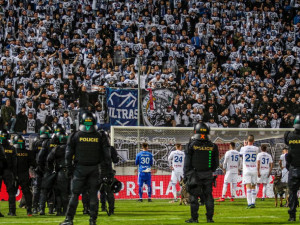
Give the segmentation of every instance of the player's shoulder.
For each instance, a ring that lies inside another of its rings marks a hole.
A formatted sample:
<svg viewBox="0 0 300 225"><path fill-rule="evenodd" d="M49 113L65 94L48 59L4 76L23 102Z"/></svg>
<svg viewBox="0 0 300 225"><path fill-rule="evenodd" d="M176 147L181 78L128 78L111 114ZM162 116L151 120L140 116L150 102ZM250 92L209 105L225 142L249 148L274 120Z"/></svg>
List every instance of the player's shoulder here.
<svg viewBox="0 0 300 225"><path fill-rule="evenodd" d="M244 152L244 150L245 152L247 148L245 147L247 146L243 146L242 148L241 146L240 153L240 154Z"/></svg>
<svg viewBox="0 0 300 225"><path fill-rule="evenodd" d="M227 152L226 150L225 156L227 156L231 154L232 152L232 150L228 150Z"/></svg>
<svg viewBox="0 0 300 225"><path fill-rule="evenodd" d="M185 153L184 152L180 150L176 150L173 152L180 155Z"/></svg>
<svg viewBox="0 0 300 225"><path fill-rule="evenodd" d="M263 156L264 154L265 153L261 152L257 154L257 158L259 158Z"/></svg>
<svg viewBox="0 0 300 225"><path fill-rule="evenodd" d="M266 155L270 157L271 159L272 157L272 155L271 154L266 152Z"/></svg>

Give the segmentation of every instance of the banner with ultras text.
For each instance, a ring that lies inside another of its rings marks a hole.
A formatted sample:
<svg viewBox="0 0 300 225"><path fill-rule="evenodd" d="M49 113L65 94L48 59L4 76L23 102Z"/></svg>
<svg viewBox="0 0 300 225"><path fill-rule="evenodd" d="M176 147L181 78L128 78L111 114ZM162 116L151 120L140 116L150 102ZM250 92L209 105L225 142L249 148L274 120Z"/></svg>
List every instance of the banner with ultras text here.
<svg viewBox="0 0 300 225"><path fill-rule="evenodd" d="M110 123L111 125L124 126L135 126L137 125L138 113L138 93L137 89L116 89L108 88L106 89L107 101L108 112Z"/></svg>

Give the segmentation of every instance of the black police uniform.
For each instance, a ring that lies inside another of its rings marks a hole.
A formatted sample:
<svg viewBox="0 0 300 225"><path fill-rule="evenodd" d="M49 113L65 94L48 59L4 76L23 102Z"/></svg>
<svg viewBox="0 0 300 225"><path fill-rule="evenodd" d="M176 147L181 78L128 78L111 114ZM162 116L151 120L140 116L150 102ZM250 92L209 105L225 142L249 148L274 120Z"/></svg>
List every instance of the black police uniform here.
<svg viewBox="0 0 300 225"><path fill-rule="evenodd" d="M207 134L195 134L191 139L187 145L185 151L184 172L184 176L187 183L188 190L190 194L191 214L192 218L185 222L191 223L198 222L198 215L199 203L198 199L200 196L205 198L206 211L207 222L213 222L212 218L214 213L214 200L212 194L213 173L219 165L219 154L217 145L208 140L207 135L210 129L204 124L198 127L206 129Z"/></svg>
<svg viewBox="0 0 300 225"><path fill-rule="evenodd" d="M6 186L7 191L9 196L9 211L8 215L16 216L16 199L15 195L17 190L16 187L16 177L17 159L15 150L13 146L9 145L8 141L5 141L2 145L1 147L5 154L7 165L6 169L4 169L3 174L3 180Z"/></svg>
<svg viewBox="0 0 300 225"><path fill-rule="evenodd" d="M300 186L300 129L296 129L292 132L286 132L284 136L284 140L285 142L289 147L289 151L286 155L287 167L289 170L288 184L289 190L289 208L290 208L288 212L290 216L289 220L291 221L295 221L296 212L296 208L298 203L297 191L299 190Z"/></svg>
<svg viewBox="0 0 300 225"><path fill-rule="evenodd" d="M55 135L52 139L48 139L43 142L42 149L39 153L38 156L37 162L38 168L42 171L43 175L41 187L41 192L39 205L40 207L40 215L44 215L45 213L45 204L48 199L49 214L53 214L54 202L54 189L55 175L48 166L47 163L47 159L48 155L54 147L55 148L59 144L59 140Z"/></svg>
<svg viewBox="0 0 300 225"><path fill-rule="evenodd" d="M82 196L83 212L83 214L89 214L89 201L90 203L89 196L89 187L87 186L86 185L83 189Z"/></svg>
<svg viewBox="0 0 300 225"><path fill-rule="evenodd" d="M52 149L47 158L47 159L49 170L57 172L56 173L56 179L54 185L55 196L56 206L57 215L65 215L67 209L68 203L69 191L70 183L70 179L67 174L67 170L65 162L66 144L62 145L60 145Z"/></svg>
<svg viewBox="0 0 300 225"><path fill-rule="evenodd" d="M27 214L30 215L32 214L32 194L30 188L29 168L34 165L34 160L32 154L32 152L24 148L19 148L17 143L16 143L15 148L15 149L17 157L17 167L16 172L17 170L16 176L17 186L15 187L21 186L22 192L25 198L27 210ZM25 142L24 140L24 144L25 146Z"/></svg>
<svg viewBox="0 0 300 225"><path fill-rule="evenodd" d="M33 179L33 184L32 182L33 190L33 213L37 213L37 209L39 206L39 202L41 190L41 187L43 175L42 171L37 167L35 170L36 171L35 176ZM32 147L33 157L35 161L35 167L37 164L38 155L42 148L43 142L46 139L41 139L39 138L34 141Z"/></svg>
<svg viewBox="0 0 300 225"><path fill-rule="evenodd" d="M98 201L97 194L99 187L99 182L97 178L99 176L99 172L98 165L106 158L103 145L100 134L96 132L87 133L82 131L77 131L70 136L68 140L66 154L66 161L68 168L72 167L73 156L75 155L74 161L75 167L71 184L71 199L70 199L66 215L66 221L60 224L68 224L67 222L73 220L76 210L78 203L78 197L83 191L84 186L88 185L89 189L90 207L90 224L94 223L95 225L98 214Z"/></svg>
<svg viewBox="0 0 300 225"><path fill-rule="evenodd" d="M7 168L7 162L5 156L4 149L2 145L0 145L0 191L1 189L2 183L4 170ZM4 217L4 216L0 211L0 217Z"/></svg>
<svg viewBox="0 0 300 225"><path fill-rule="evenodd" d="M115 174L112 168L112 163L118 163L119 160L117 156L117 152L114 147L111 147L106 150L111 152L108 154L112 157L110 159L106 161L101 163L100 168L100 179L101 183L100 190L100 199L102 211L106 211L106 200L107 200L109 207L108 211L108 215L114 214L114 209L115 199L114 194L112 188L112 183L114 180L114 176Z"/></svg>

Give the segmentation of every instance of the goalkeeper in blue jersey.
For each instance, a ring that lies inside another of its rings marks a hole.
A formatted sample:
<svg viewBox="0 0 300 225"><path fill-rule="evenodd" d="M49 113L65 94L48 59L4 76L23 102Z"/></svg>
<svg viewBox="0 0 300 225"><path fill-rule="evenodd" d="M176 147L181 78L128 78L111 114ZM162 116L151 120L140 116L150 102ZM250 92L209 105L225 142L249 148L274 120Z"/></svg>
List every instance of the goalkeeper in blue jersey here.
<svg viewBox="0 0 300 225"><path fill-rule="evenodd" d="M142 146L142 150L141 152L137 154L135 164L139 166L138 173L139 196L139 200L137 200L141 202L143 201L142 197L143 193L143 184L145 183L148 187L148 202L152 202L151 197L152 188L151 187L151 167L153 164L153 156L150 152L146 151L148 150L148 143L143 143Z"/></svg>

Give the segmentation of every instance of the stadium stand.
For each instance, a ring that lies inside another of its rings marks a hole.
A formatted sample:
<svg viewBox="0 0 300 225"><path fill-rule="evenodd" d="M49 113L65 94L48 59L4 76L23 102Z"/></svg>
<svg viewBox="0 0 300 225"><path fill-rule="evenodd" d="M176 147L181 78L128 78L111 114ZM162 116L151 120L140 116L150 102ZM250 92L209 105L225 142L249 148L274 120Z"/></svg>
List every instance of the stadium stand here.
<svg viewBox="0 0 300 225"><path fill-rule="evenodd" d="M80 1L36 0L0 0L0 91L1 117L0 128L7 128L13 132L28 133L35 133L42 124L64 124L68 132L74 129L77 111L87 107L96 113L100 125L107 123L107 116L104 87L137 88L138 68L140 68L141 89L169 88L176 95L169 114L172 122L166 119L162 126L191 126L201 120L207 122L210 127L251 127L268 128L291 127L295 114L300 112L299 102L300 66L300 19L298 1L275 0L257 1L240 1L156 0L84 0Z"/></svg>

